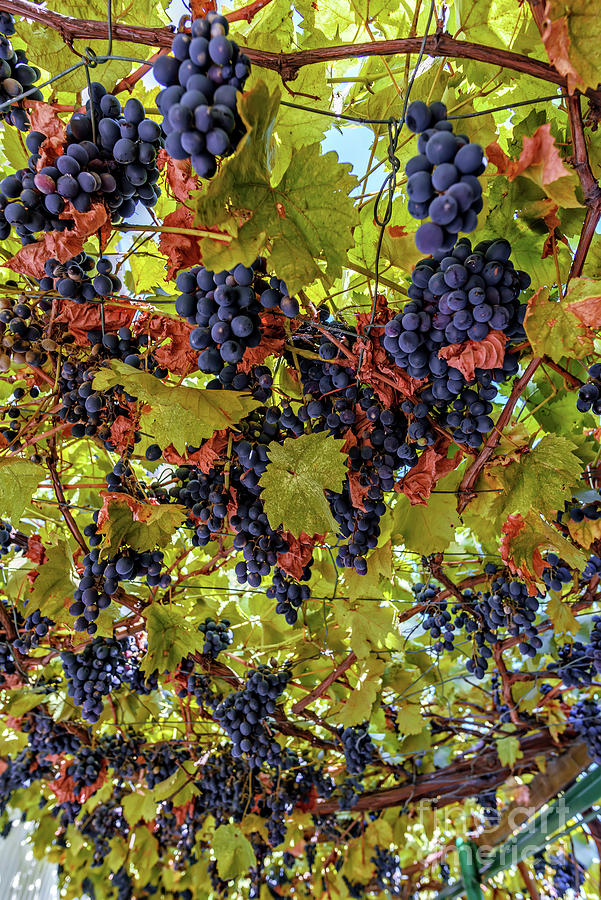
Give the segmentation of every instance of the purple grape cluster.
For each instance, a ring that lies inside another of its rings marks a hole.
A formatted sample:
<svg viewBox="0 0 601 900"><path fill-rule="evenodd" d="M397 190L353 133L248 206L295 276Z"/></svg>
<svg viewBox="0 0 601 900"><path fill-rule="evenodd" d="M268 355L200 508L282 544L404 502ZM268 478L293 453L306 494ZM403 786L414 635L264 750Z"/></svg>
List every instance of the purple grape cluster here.
<svg viewBox="0 0 601 900"><path fill-rule="evenodd" d="M122 109L117 97L106 91L103 85L96 82L91 85L91 98L87 101L85 118L80 113L77 118L73 117L70 124L73 136L78 139L78 135L91 133L96 135L96 142L100 150L102 159L106 162L117 183L117 191L106 199L113 220L126 219L132 215L137 203L149 208L155 205L161 193L158 183L159 171L157 164L158 153L164 142L164 136L160 124L147 116L143 104L135 98L129 98ZM90 131L94 117L94 132Z"/></svg>
<svg viewBox="0 0 601 900"><path fill-rule="evenodd" d="M576 406L580 412L586 412L591 411L596 415L601 415L601 363L595 363L589 368L588 373L590 380L579 388Z"/></svg>
<svg viewBox="0 0 601 900"><path fill-rule="evenodd" d="M504 239L480 242L473 250L468 239L463 237L447 254L438 259L422 259L414 269L409 293L410 301L397 316L386 324L383 345L398 366L406 370L411 377L418 379L453 375L445 361L439 358L440 349L469 340L482 341L494 330L504 332L510 341L522 341L525 336L522 324L526 307L519 302L520 293L530 285L530 278L527 273L515 269L510 259L511 245ZM441 390L442 396L435 399L448 399Z"/></svg>
<svg viewBox="0 0 601 900"><path fill-rule="evenodd" d="M38 647L41 639L48 635L49 629L55 625L54 621L48 617L43 615L40 610L36 610L26 617L23 627L24 632L20 632L18 637L13 641L13 645L20 653L27 654L30 649Z"/></svg>
<svg viewBox="0 0 601 900"><path fill-rule="evenodd" d="M503 381L516 372L518 367L517 355L506 351L502 367L490 370L476 369L475 378L468 382L460 370L450 365L438 355L443 348L469 340L483 341L493 329L504 332L510 344L526 337L522 325L526 307L519 302L520 292L530 284L529 275L514 268L509 258L511 249L509 243L503 239L481 242L473 250L468 238L462 238L448 255L440 254L441 259L422 259L414 269L409 293L410 299L401 312L386 324L382 344L393 361L413 378L428 381L417 402L404 401L403 410L417 419L409 427L409 436L423 440L432 437L425 418L436 409L435 418L451 430L455 441L477 448L493 426L491 401L496 397L497 389L493 383Z"/></svg>
<svg viewBox="0 0 601 900"><path fill-rule="evenodd" d="M28 167L4 178L0 185L0 238L8 237L12 225L24 244L33 242L40 231L63 231L72 228L72 219L61 217L69 201L79 213L86 213L95 201L102 201L110 211L111 221L116 222L132 216L138 202L148 207L154 206L160 194L156 158L162 142L162 132L159 124L146 117L143 105L136 98L129 98L122 112L119 101L97 82L91 84L91 96L85 113L75 113L67 125L63 153L58 155L53 164L41 166L40 148L47 136L34 130L27 135L26 144L30 154Z"/></svg>
<svg viewBox="0 0 601 900"><path fill-rule="evenodd" d="M566 688L574 688L588 686L592 683L595 673L590 645L584 645L580 640L562 645L558 650L559 660L548 665L548 670L558 674Z"/></svg>
<svg viewBox="0 0 601 900"><path fill-rule="evenodd" d="M68 651L61 653L61 660L67 683L68 694L82 710L82 717L88 722L97 722L103 711L103 697L121 685L125 677L126 664L123 655L123 647L117 640L97 637L79 653Z"/></svg>
<svg viewBox="0 0 601 900"><path fill-rule="evenodd" d="M421 253L447 252L452 249L460 232L468 233L474 231L477 225L477 214L483 209L482 188L478 179L487 167L483 152L479 145L470 143L469 137L463 134L455 135L444 104L437 102L428 106L421 101L414 101L407 110L406 122L411 131L418 133L418 154L410 159L405 168L407 177L408 211L415 218L432 220L419 226L415 236L416 244Z"/></svg>
<svg viewBox="0 0 601 900"><path fill-rule="evenodd" d="M277 701L285 689L290 677L290 671L286 669L276 671L266 666L249 670L244 686L238 691L228 695L215 709L214 718L227 733L233 744L232 754L235 759L244 755L252 769L259 767L266 762L271 766L278 766L281 759L282 750L278 743L272 738L264 723L274 715Z"/></svg>
<svg viewBox="0 0 601 900"><path fill-rule="evenodd" d="M276 568L273 576L272 583L266 592L266 596L272 599L276 599L276 613L284 615L287 624L294 625L298 617L298 611L304 602L308 601L310 594L310 589L308 585L300 583L295 579L288 575L281 568ZM310 566L306 566L303 572L303 580L308 580L310 576Z"/></svg>
<svg viewBox="0 0 601 900"><path fill-rule="evenodd" d="M172 41L172 55L161 56L154 62L153 73L156 81L165 88L157 94L157 105L163 117L163 128L167 136L165 147L171 157L178 160L190 159L194 171L202 178L211 178L217 170L217 158L231 156L246 130L237 112L237 98L250 72L250 61L235 42L227 38L229 24L226 18L210 11L205 18L197 18L192 21L190 34L178 33Z"/></svg>
<svg viewBox="0 0 601 900"><path fill-rule="evenodd" d="M5 676L15 674L17 670L16 668L14 654L9 643L6 641L0 639L0 686L4 685Z"/></svg>
<svg viewBox="0 0 601 900"><path fill-rule="evenodd" d="M548 858L548 865L554 870L552 875L554 893L558 900L562 900L571 892L571 896L577 897L580 896L580 888L584 883L586 874L584 869L578 862L572 854L561 853Z"/></svg>
<svg viewBox="0 0 601 900"><path fill-rule="evenodd" d="M351 775L361 775L365 770L366 766L370 764L374 757L374 746L371 740L368 729L368 723L366 722L360 725L350 726L343 729L340 736L343 744L347 772Z"/></svg>
<svg viewBox="0 0 601 900"><path fill-rule="evenodd" d="M122 282L113 272L113 266L109 259L102 257L96 261L87 253L83 252L63 263L54 258L47 260L44 265L45 275L39 282L41 291L55 291L62 297L80 303L106 299L122 290ZM96 268L96 274L90 274Z"/></svg>
<svg viewBox="0 0 601 900"><path fill-rule="evenodd" d="M499 824L499 820L498 801L496 788L491 788L482 791L476 795L476 800L482 809L487 827L494 827Z"/></svg>
<svg viewBox="0 0 601 900"><path fill-rule="evenodd" d="M9 37L15 34L15 21L10 13L2 12L0 16L0 106L9 103L14 98L31 88L41 76L41 70L36 66L30 65L25 51L21 49L14 50L10 41ZM30 124L26 110L15 105L10 105L0 113L1 118L21 131L27 131ZM37 100L43 100L42 92L38 89L30 94L28 99Z"/></svg>
<svg viewBox="0 0 601 900"><path fill-rule="evenodd" d="M427 604L423 614L422 625L434 640L433 648L436 653L441 653L445 650L451 652L454 648L455 625L451 614L448 609L448 603L446 599L438 600L440 588L430 583L426 584L419 582L411 587L417 603Z"/></svg>
<svg viewBox="0 0 601 900"><path fill-rule="evenodd" d="M259 258L251 267L239 265L230 270L216 273L199 266L179 274L176 283L181 292L176 301L176 311L195 326L189 337L190 347L199 352L198 365L202 372L217 375L220 381L237 389L238 364L247 348L257 347L261 343L260 312L267 309L278 309L288 317L296 316L299 310L297 300L289 296L285 283L276 278L264 279L265 261Z"/></svg>
<svg viewBox="0 0 601 900"><path fill-rule="evenodd" d="M226 649L232 644L233 636L228 619L223 619L218 622L208 616L198 627L199 630L205 637L202 653L212 659L216 659L221 651Z"/></svg>
<svg viewBox="0 0 601 900"><path fill-rule="evenodd" d="M586 743L589 755L594 762L601 764L601 709L595 701L590 699L579 700L570 710L569 722L582 740Z"/></svg>
<svg viewBox="0 0 601 900"><path fill-rule="evenodd" d="M375 877L376 883L379 889L393 896L400 896L402 892L404 881L399 856L389 849L380 847L376 845L374 849L375 854L371 859L375 866Z"/></svg>

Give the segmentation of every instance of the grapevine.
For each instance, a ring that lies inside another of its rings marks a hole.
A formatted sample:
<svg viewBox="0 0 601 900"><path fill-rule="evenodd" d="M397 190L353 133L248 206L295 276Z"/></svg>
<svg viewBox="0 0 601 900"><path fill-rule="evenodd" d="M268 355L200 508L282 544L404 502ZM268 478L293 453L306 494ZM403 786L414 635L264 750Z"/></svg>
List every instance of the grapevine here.
<svg viewBox="0 0 601 900"><path fill-rule="evenodd" d="M171 11L110 6L106 18L74 4L68 14L23 0L0 0L0 230L4 276L0 280L0 836L7 837L22 818L37 856L49 862L61 898L200 900L295 897L437 897L466 891L460 841L505 843L516 804L550 804L601 759L601 528L598 195L599 148L595 136L601 99L596 33L578 34L574 9L440 9L433 3L350 11L337 0L295 16L272 0L208 9L167 25ZM593 808L551 837L545 850L497 872L493 889L506 895L598 896L594 862L576 832L599 837Z"/></svg>

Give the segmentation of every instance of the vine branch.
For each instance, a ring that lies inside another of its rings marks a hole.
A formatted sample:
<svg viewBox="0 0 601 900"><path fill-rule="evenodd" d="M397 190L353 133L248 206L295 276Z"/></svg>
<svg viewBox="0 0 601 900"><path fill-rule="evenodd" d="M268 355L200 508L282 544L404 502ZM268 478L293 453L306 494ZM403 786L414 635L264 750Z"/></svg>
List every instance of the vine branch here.
<svg viewBox="0 0 601 900"><path fill-rule="evenodd" d="M518 400L536 370L542 361L542 357L534 356L522 375L515 383L510 396L501 413L494 429L490 434L478 456L466 472L460 484L458 491L459 495L457 509L460 514L468 504L475 496L473 488L483 468L501 439L503 429L508 423Z"/></svg>
<svg viewBox="0 0 601 900"><path fill-rule="evenodd" d="M284 81L293 80L303 66L376 56L386 57L419 53L423 43L423 35L392 40L340 45L283 53L247 48L243 48L253 65L277 71ZM426 37L424 49L429 56L470 59L519 72L556 85L568 91L567 79L549 64L511 51L455 39L445 32ZM59 32L67 44L79 39L91 40L95 39L104 40L108 39L108 25L105 21L80 19L63 15L23 0L0 0L0 9L41 23ZM114 39L154 47L170 47L173 36L173 27L150 28L113 22L112 29ZM256 0L243 10L227 15L230 22L252 16L267 4L267 0ZM585 92L589 98L601 104L601 91L589 89Z"/></svg>

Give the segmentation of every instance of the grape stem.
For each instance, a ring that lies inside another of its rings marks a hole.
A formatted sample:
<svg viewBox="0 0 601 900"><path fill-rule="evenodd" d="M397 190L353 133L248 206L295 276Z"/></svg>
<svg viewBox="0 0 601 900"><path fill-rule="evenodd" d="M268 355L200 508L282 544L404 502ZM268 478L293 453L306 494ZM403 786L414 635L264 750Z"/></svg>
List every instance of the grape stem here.
<svg viewBox="0 0 601 900"><path fill-rule="evenodd" d="M84 553L86 555L89 551L87 544L76 523L66 501L62 485L56 469L56 440L54 436L52 441L51 450L51 454L47 460L47 465L60 511L70 532Z"/></svg>
<svg viewBox="0 0 601 900"><path fill-rule="evenodd" d="M479 454L465 474L458 489L458 500L457 509L460 514L468 504L476 495L473 488L485 464L489 460L500 440L504 428L508 423L519 398L542 361L542 357L534 356L522 375L515 383L510 396L501 413L494 429L490 434Z"/></svg>
<svg viewBox="0 0 601 900"><path fill-rule="evenodd" d="M309 705L325 693L336 680L353 665L357 658L355 653L351 651L342 663L341 663L318 685L307 695L292 706L292 711L295 715L300 713Z"/></svg>

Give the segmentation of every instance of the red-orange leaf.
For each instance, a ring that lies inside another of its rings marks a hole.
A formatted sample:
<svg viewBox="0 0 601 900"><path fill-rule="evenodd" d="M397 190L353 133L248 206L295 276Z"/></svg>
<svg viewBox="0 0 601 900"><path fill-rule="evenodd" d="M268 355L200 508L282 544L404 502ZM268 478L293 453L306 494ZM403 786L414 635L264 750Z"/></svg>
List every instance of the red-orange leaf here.
<svg viewBox="0 0 601 900"><path fill-rule="evenodd" d="M439 357L446 359L448 365L459 370L469 382L474 378L476 368L492 369L501 367L503 363L505 346L507 338L503 332L491 331L485 339L481 341L470 340L442 348L439 352Z"/></svg>
<svg viewBox="0 0 601 900"><path fill-rule="evenodd" d="M452 458L446 458L451 441L443 436L439 436L435 443L424 450L419 458L418 462L407 474L402 480L400 490L409 498L411 505L422 504L426 505L433 489L439 480L458 466L463 456L462 450L458 450Z"/></svg>
<svg viewBox="0 0 601 900"><path fill-rule="evenodd" d="M171 279L182 268L188 268L201 263L201 256L199 240L196 236L191 235L162 232L160 237L159 246L160 252L166 256L169 262L167 278ZM193 215L187 207L182 206L166 216L163 223L166 227L189 228L194 228Z"/></svg>
<svg viewBox="0 0 601 900"><path fill-rule="evenodd" d="M499 174L505 174L511 182L519 175L526 175L542 185L547 185L561 178L572 174L563 161L551 132L551 123L546 123L537 129L531 137L523 137L523 148L519 158L515 160L507 156L495 141L486 147L487 158L497 167Z"/></svg>
<svg viewBox="0 0 601 900"><path fill-rule="evenodd" d="M198 188L198 178L195 174L192 169L190 160L175 160L167 154L164 149L160 149L157 158L157 164L160 170L164 172L166 182L173 196L178 200L185 203L190 198L190 193Z"/></svg>

